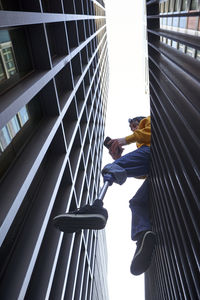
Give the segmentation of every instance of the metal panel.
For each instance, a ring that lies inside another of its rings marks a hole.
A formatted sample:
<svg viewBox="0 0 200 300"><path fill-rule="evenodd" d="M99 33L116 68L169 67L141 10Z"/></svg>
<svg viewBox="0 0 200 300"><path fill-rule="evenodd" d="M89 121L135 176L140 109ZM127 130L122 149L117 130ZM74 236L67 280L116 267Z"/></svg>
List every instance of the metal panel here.
<svg viewBox="0 0 200 300"><path fill-rule="evenodd" d="M200 150L199 128L200 112L199 98L200 88L199 74L200 64L198 58L198 53L200 42L199 28L191 30L186 22L184 33L182 27L182 18L189 18L194 17L200 19L199 5L195 11L181 11L181 1L177 2L176 10L163 12L159 8L167 6L168 1L147 1L147 21L149 64L149 73L151 108L152 126L152 168L151 175L152 189L151 194L153 227L157 234L157 244L152 265L145 275L145 299L149 300L172 299L200 299L199 265L200 261L199 249L200 245L199 206L199 189L200 159L198 154ZM160 20L165 18L169 20L168 27ZM179 28L174 21L178 17Z"/></svg>
<svg viewBox="0 0 200 300"><path fill-rule="evenodd" d="M0 23L1 28L8 30L16 25L25 30L28 48L33 64L33 70L1 94L0 116L1 128L25 105L30 105L33 109L35 102L40 110L40 117L33 120L30 113L31 130L29 136L25 138L9 167L3 175L0 182L1 204L1 229L0 233L1 245L0 274L1 278L0 295L1 299L93 299L94 286L102 286L98 293L98 299L107 300L108 296L107 284L105 280L107 259L105 233L87 230L74 234L62 234L53 227L52 220L58 213L71 210L88 203L92 203L99 192L99 184L102 154L108 85L108 59L104 1L68 1L64 0L18 1L1 1L4 9L0 13L2 17ZM95 277L95 271L99 268L103 271Z"/></svg>

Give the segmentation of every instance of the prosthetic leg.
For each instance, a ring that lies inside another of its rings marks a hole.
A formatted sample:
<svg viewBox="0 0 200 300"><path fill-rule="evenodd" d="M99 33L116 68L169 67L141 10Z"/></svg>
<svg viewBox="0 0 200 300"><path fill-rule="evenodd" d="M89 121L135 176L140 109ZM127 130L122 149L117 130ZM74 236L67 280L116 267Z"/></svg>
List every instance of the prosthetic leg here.
<svg viewBox="0 0 200 300"><path fill-rule="evenodd" d="M53 222L55 227L61 231L68 233L78 232L82 229L90 229L99 230L104 228L106 224L108 218L108 214L107 210L103 206L103 200L107 191L108 187L114 182L119 184L123 184L127 177L126 171L122 168L113 163L105 166L103 170L102 169L102 173L104 180L104 184L100 191L99 195L92 205L86 205L74 211L68 213L64 213L54 217Z"/></svg>
<svg viewBox="0 0 200 300"><path fill-rule="evenodd" d="M78 232L82 229L88 229L99 230L104 228L106 224L108 218L108 214L106 209L103 206L103 200L110 184L108 181L105 181L103 186L101 189L97 199L94 201L93 205L86 205L74 211L68 213L64 213L56 216L53 220L54 226L61 231L68 233Z"/></svg>

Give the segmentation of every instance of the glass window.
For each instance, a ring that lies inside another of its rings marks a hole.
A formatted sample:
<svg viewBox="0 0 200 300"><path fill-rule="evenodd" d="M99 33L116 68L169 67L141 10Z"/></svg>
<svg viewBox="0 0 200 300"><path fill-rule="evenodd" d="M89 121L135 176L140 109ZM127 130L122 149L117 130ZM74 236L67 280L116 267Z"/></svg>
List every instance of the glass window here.
<svg viewBox="0 0 200 300"><path fill-rule="evenodd" d="M180 43L179 44L179 48L178 48L181 52L185 53L185 45L184 45Z"/></svg>
<svg viewBox="0 0 200 300"><path fill-rule="evenodd" d="M174 41L172 41L172 47L177 49L178 47L178 42Z"/></svg>
<svg viewBox="0 0 200 300"><path fill-rule="evenodd" d="M182 28L186 28L187 26L187 17L180 17L179 23L179 27Z"/></svg>
<svg viewBox="0 0 200 300"><path fill-rule="evenodd" d="M179 0L175 0L175 6L174 10L175 12L179 11Z"/></svg>
<svg viewBox="0 0 200 300"><path fill-rule="evenodd" d="M189 0L182 0L181 11L187 11L188 10L188 6Z"/></svg>
<svg viewBox="0 0 200 300"><path fill-rule="evenodd" d="M170 0L169 11L172 12L174 11L174 0Z"/></svg>
<svg viewBox="0 0 200 300"><path fill-rule="evenodd" d="M20 126L18 120L16 116L14 116L8 123L6 126L7 126L9 132L11 137L14 138L14 137L20 129Z"/></svg>
<svg viewBox="0 0 200 300"><path fill-rule="evenodd" d="M171 39L168 39L167 42L168 45L171 46L171 41L172 43Z"/></svg>
<svg viewBox="0 0 200 300"><path fill-rule="evenodd" d="M200 50L197 50L196 55L196 59L199 60L200 60Z"/></svg>
<svg viewBox="0 0 200 300"><path fill-rule="evenodd" d="M198 17L194 16L195 17L188 17L187 27L188 29L197 30L198 24Z"/></svg>
<svg viewBox="0 0 200 300"><path fill-rule="evenodd" d="M167 43L167 38L165 37L163 37L163 43Z"/></svg>
<svg viewBox="0 0 200 300"><path fill-rule="evenodd" d="M10 144L11 140L11 139L10 135L6 126L4 127L0 130L0 145L1 151L4 151L6 147Z"/></svg>
<svg viewBox="0 0 200 300"><path fill-rule="evenodd" d="M6 70L7 70L8 77L9 79L12 75L16 74L17 70L17 69L14 56L13 53L12 47L8 47L4 46L7 47L2 50L3 54L3 58L5 65ZM6 44L8 44L7 42Z"/></svg>
<svg viewBox="0 0 200 300"><path fill-rule="evenodd" d="M3 152L10 143L15 136L20 130L23 126L29 119L29 117L28 112L26 107L23 107L18 113L18 114L13 117L0 131L0 144L1 152Z"/></svg>
<svg viewBox="0 0 200 300"><path fill-rule="evenodd" d="M5 71L1 57L0 55L0 82L6 79L6 75Z"/></svg>
<svg viewBox="0 0 200 300"><path fill-rule="evenodd" d="M19 111L18 115L20 123L21 127L22 126L27 122L29 118L27 109L28 108L24 107Z"/></svg>
<svg viewBox="0 0 200 300"><path fill-rule="evenodd" d="M164 2L160 3L160 13L163 13L164 11Z"/></svg>
<svg viewBox="0 0 200 300"><path fill-rule="evenodd" d="M169 2L167 1L166 0L164 8L164 12L167 13L168 11Z"/></svg>
<svg viewBox="0 0 200 300"><path fill-rule="evenodd" d="M192 48L187 46L186 49L186 54L193 57L195 56L195 49Z"/></svg>
<svg viewBox="0 0 200 300"><path fill-rule="evenodd" d="M179 25L179 17L174 17L173 20L173 27L178 27Z"/></svg>
<svg viewBox="0 0 200 300"><path fill-rule="evenodd" d="M193 10L198 10L199 2L199 0L191 0L191 4L190 9Z"/></svg>
<svg viewBox="0 0 200 300"><path fill-rule="evenodd" d="M28 50L25 34L23 29L19 28L15 29L5 30L0 30L0 93L6 89L17 82L22 77L33 69L31 59Z"/></svg>
<svg viewBox="0 0 200 300"><path fill-rule="evenodd" d="M167 25L167 18L163 18L163 25Z"/></svg>
<svg viewBox="0 0 200 300"><path fill-rule="evenodd" d="M172 22L173 18L169 17L168 18L168 26L172 26Z"/></svg>

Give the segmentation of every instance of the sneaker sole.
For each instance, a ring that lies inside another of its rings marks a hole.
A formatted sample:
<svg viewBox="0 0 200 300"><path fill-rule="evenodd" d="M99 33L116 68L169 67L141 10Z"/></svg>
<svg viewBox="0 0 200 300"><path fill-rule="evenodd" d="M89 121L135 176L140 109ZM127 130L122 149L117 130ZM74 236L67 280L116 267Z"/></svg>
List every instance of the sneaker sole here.
<svg viewBox="0 0 200 300"><path fill-rule="evenodd" d="M145 272L149 267L150 266L152 257L156 242L156 237L155 233L151 232L146 232L143 238L143 240L140 249L136 255L134 257L131 264L131 273L134 275L139 275Z"/></svg>
<svg viewBox="0 0 200 300"><path fill-rule="evenodd" d="M99 214L70 214L64 214L57 216L53 219L54 225L57 228L61 231L68 233L78 232L82 229L88 229L99 230L104 228L106 224L106 220L107 221L105 217Z"/></svg>

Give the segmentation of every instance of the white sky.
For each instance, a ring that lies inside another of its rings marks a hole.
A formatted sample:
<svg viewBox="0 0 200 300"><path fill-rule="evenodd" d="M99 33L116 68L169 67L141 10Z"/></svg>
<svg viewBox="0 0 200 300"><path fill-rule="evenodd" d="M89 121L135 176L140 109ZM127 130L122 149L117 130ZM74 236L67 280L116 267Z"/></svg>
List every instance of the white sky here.
<svg viewBox="0 0 200 300"><path fill-rule="evenodd" d="M133 1L135 0L106 0L106 5L107 25L109 56L110 82L108 104L106 127L106 134L112 138L119 138L131 134L128 124L128 118L140 115L146 116L150 114L149 101L148 96L145 95L144 72L144 23L143 0ZM144 300L144 279L143 275L137 276L130 275L130 266L135 250L135 244L131 239L130 235L131 231L131 215L129 207L129 201L143 182L135 179L128 179L123 186L114 185L110 187L104 199L105 207L108 209L109 217L106 229L108 252L108 279L110 300ZM112 162L112 158L108 155L106 150L104 153L103 165ZM126 146L126 153L135 149L135 145Z"/></svg>

